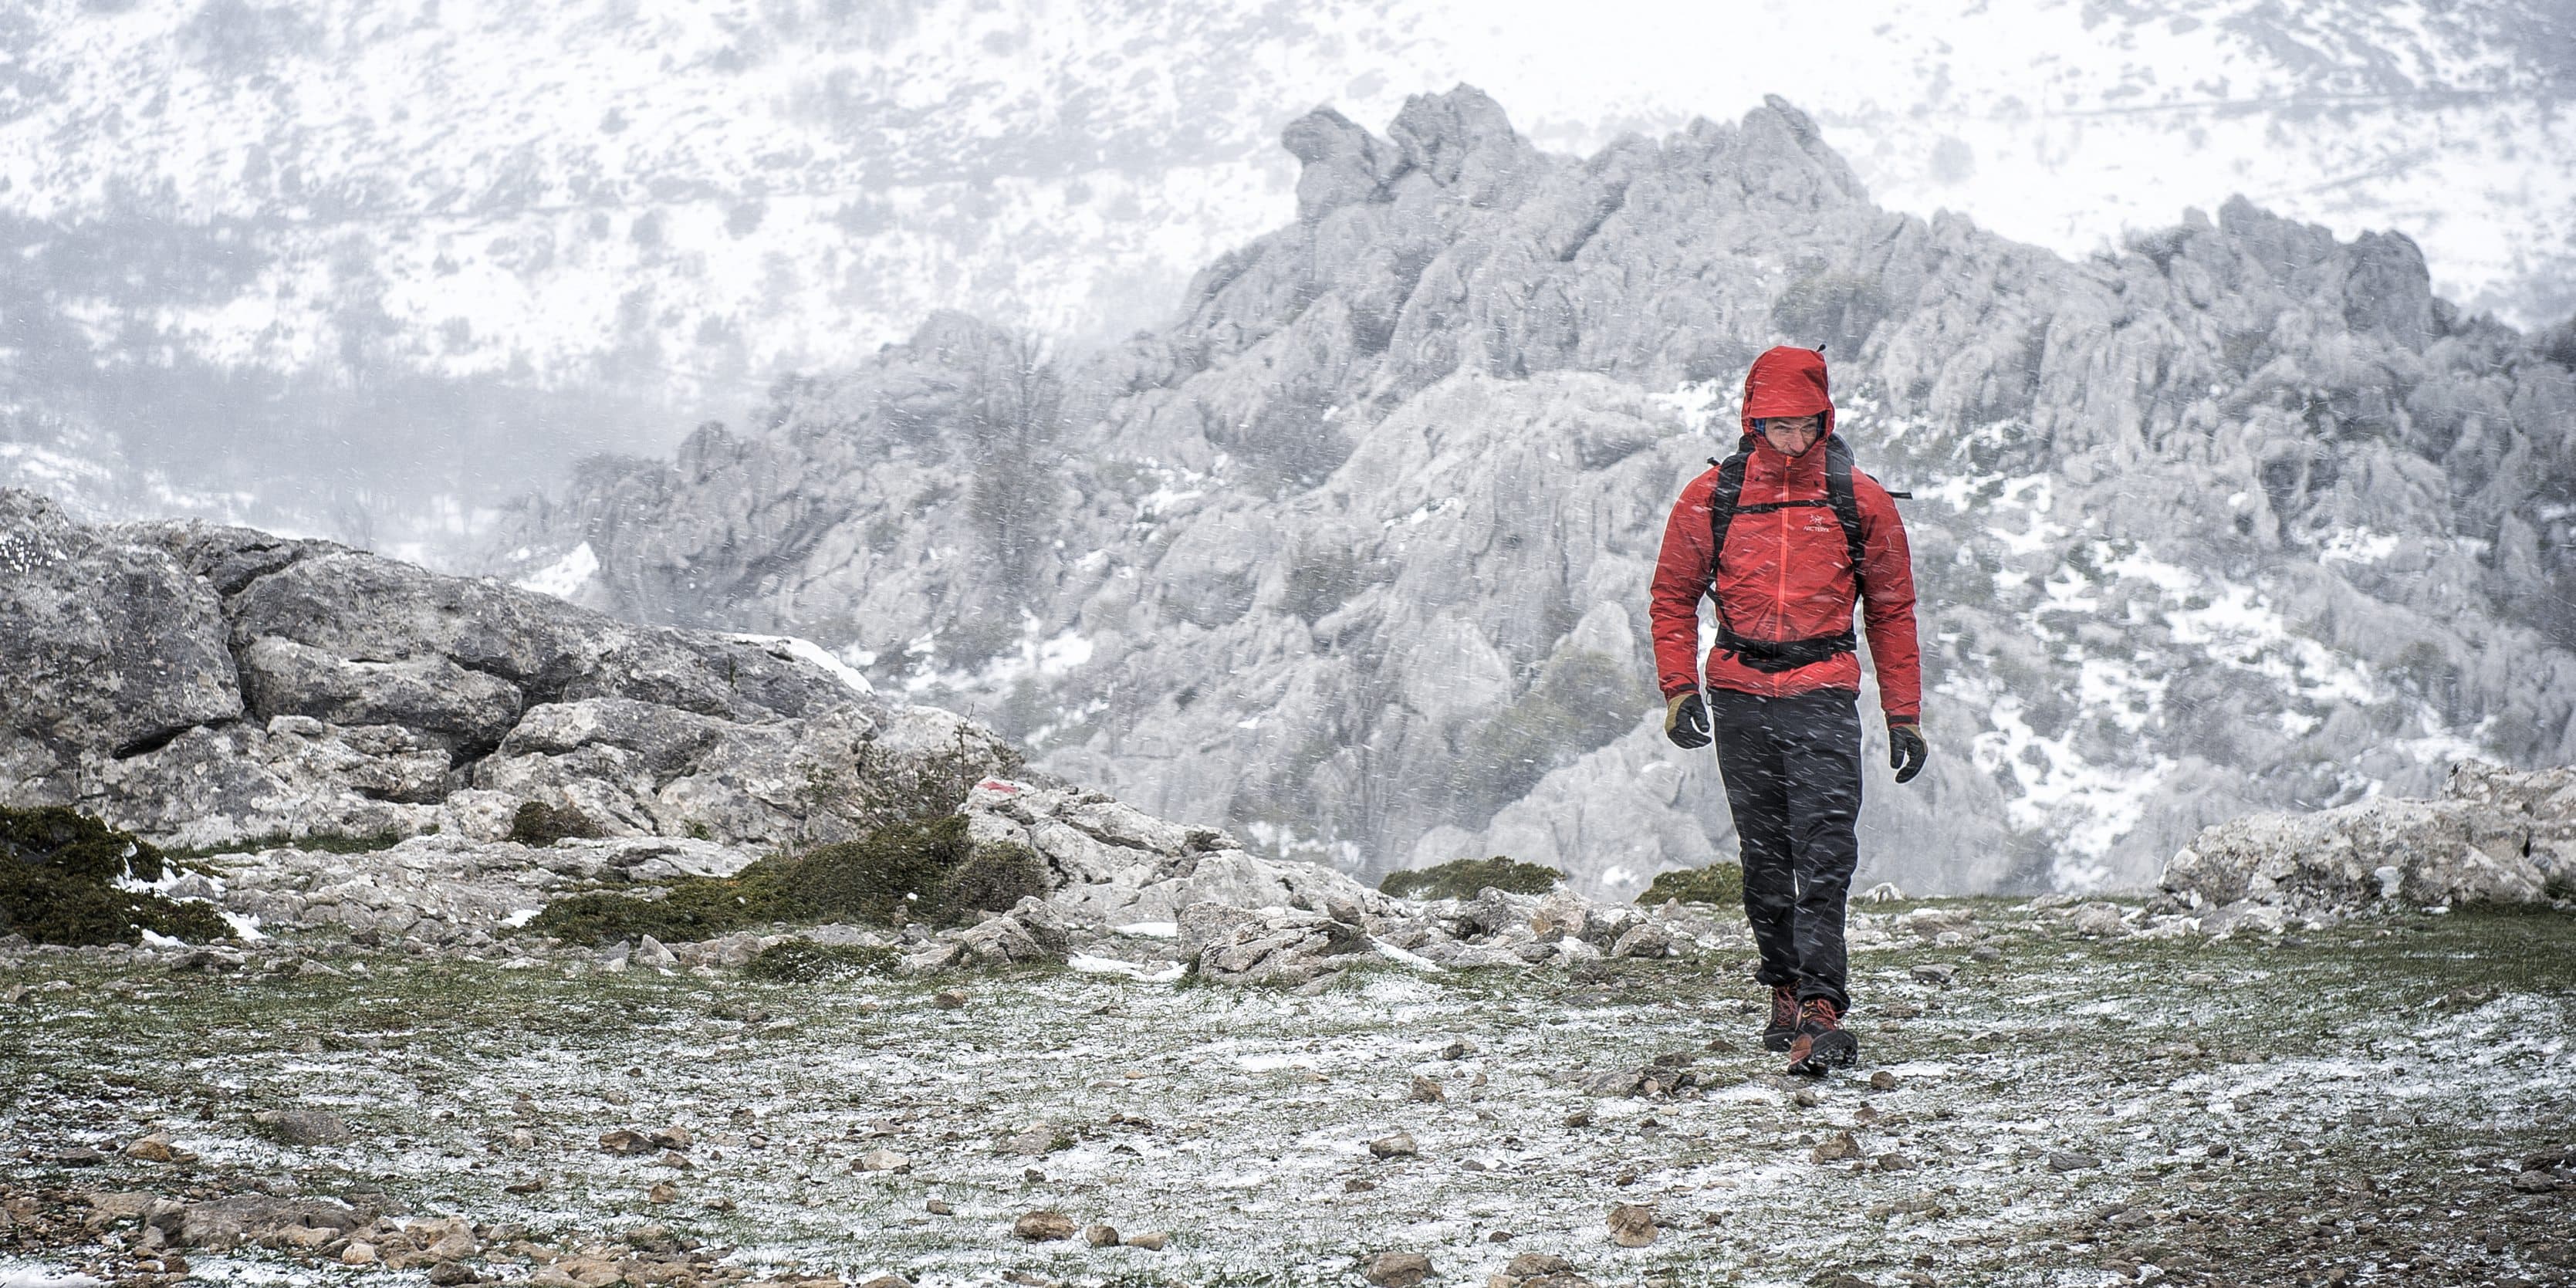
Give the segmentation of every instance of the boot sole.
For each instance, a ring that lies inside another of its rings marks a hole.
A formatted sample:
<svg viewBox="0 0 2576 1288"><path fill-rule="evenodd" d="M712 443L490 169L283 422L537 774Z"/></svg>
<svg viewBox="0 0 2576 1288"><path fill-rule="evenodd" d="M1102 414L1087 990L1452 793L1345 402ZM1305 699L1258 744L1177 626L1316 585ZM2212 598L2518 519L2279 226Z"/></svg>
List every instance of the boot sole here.
<svg viewBox="0 0 2576 1288"><path fill-rule="evenodd" d="M1766 1031L1761 1036L1762 1047L1767 1051L1784 1053L1790 1049L1794 1039L1794 1032L1774 1032Z"/></svg>
<svg viewBox="0 0 2576 1288"><path fill-rule="evenodd" d="M1858 1053L1857 1041L1847 1033L1837 1030L1818 1035L1805 1058L1791 1064L1789 1073L1817 1076L1837 1067L1848 1067L1856 1062Z"/></svg>

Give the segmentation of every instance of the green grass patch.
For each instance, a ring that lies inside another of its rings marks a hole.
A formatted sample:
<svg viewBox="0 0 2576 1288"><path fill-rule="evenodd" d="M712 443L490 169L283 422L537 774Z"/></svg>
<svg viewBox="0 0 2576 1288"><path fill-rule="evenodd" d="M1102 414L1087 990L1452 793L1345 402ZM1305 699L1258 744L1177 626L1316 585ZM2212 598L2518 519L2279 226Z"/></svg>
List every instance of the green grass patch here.
<svg viewBox="0 0 2576 1288"><path fill-rule="evenodd" d="M121 890L115 884L122 876L153 883L175 869L154 846L67 807L0 809L0 933L17 933L37 943L72 945L134 944L147 931L196 943L233 937L230 927L208 904L176 902L154 893Z"/></svg>
<svg viewBox="0 0 2576 1288"><path fill-rule="evenodd" d="M588 820L576 810L533 800L522 803L514 814L508 840L537 848L547 847L566 838L595 839L598 833Z"/></svg>
<svg viewBox="0 0 2576 1288"><path fill-rule="evenodd" d="M859 922L955 924L978 910L1005 911L1023 897L1045 893L1044 872L1035 855L1021 845L975 845L961 815L890 824L860 839L828 845L794 856L773 856L757 861L732 878L688 878L672 882L661 899L608 891L585 892L553 900L525 929L574 942L602 943L649 934L666 941L698 940L771 923Z"/></svg>
<svg viewBox="0 0 2576 1288"><path fill-rule="evenodd" d="M1380 882L1380 892L1396 897L1426 899L1472 898L1488 887L1521 894L1544 894L1565 879L1562 872L1549 866L1520 862L1500 855L1485 859L1461 859L1422 869L1407 869L1390 873Z"/></svg>
<svg viewBox="0 0 2576 1288"><path fill-rule="evenodd" d="M751 979L783 983L823 982L862 976L889 976L896 973L901 955L892 947L859 945L824 945L801 939L792 939L762 951L745 966L744 974Z"/></svg>
<svg viewBox="0 0 2576 1288"><path fill-rule="evenodd" d="M1694 869L1677 869L1658 874L1636 901L1640 905L1657 906L1669 901L1726 906L1741 906L1743 899L1743 874L1739 864L1721 862Z"/></svg>
<svg viewBox="0 0 2576 1288"><path fill-rule="evenodd" d="M248 853L281 848L344 855L371 853L391 848L410 838L408 833L389 831L364 835L330 834L295 835L284 833L273 833L217 845L160 849L163 860L183 868L216 855Z"/></svg>

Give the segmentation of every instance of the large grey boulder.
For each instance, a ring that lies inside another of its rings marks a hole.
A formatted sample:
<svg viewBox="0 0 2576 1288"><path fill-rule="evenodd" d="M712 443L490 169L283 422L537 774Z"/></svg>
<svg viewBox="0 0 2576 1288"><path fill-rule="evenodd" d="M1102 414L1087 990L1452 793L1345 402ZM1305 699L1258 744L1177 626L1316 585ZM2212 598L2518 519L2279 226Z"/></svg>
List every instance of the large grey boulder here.
<svg viewBox="0 0 2576 1288"><path fill-rule="evenodd" d="M75 524L47 499L25 491L0 490L0 676L0 773L17 782L28 799L61 803L80 791L73 768L83 756L112 759L151 750L191 727L240 718L244 705L214 592L165 553Z"/></svg>
<svg viewBox="0 0 2576 1288"><path fill-rule="evenodd" d="M990 731L944 711L889 702L802 641L637 626L493 582L452 577L334 545L198 524L82 525L28 492L0 492L0 668L0 805L73 804L156 841L196 847L315 837L395 838L434 832L473 843L503 840L524 805L543 805L557 830L603 837L685 837L751 849L842 839L891 819L953 810L976 780L1017 769L1019 758Z"/></svg>
<svg viewBox="0 0 2576 1288"><path fill-rule="evenodd" d="M2348 910L2385 899L2423 905L2528 903L2576 896L2576 769L2520 772L2478 760L2456 765L2440 799L2381 798L2312 813L2254 815L2207 828L2167 863L2160 882L2164 892L2188 909L2263 906L2293 912Z"/></svg>

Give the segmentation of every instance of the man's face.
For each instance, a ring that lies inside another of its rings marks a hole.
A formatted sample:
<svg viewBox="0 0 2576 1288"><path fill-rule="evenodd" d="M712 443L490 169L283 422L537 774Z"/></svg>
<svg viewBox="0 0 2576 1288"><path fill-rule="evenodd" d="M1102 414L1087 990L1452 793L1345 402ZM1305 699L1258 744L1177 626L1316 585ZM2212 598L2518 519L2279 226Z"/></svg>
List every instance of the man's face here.
<svg viewBox="0 0 2576 1288"><path fill-rule="evenodd" d="M1820 413L1802 416L1762 418L1761 424L1764 437L1775 450L1790 456L1802 455L1822 435L1823 419Z"/></svg>

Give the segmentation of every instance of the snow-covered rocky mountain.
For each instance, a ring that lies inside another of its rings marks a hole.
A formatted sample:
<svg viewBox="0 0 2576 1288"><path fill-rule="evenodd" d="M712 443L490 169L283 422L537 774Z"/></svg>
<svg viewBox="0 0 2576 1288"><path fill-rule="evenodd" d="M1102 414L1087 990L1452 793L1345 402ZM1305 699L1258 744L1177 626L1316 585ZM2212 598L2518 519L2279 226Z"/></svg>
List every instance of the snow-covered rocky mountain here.
<svg viewBox="0 0 2576 1288"><path fill-rule="evenodd" d="M1282 140L1300 164L1294 220L1201 269L1174 324L1085 363L1058 364L1029 336L946 313L868 362L788 385L752 432L703 427L668 461L605 458L585 465L567 500L529 502L502 545L510 576L639 620L794 633L821 641L884 684L988 717L1047 766L1157 811L1363 870L1495 852L1560 865L1607 892L1730 849L1710 763L1660 740L1646 652L1645 583L1670 497L1734 437L1733 392L1750 357L1775 341L1827 344L1856 454L1906 502L1922 596L1932 770L1902 790L1872 764L1863 875L1919 889L2141 885L2195 828L2261 806L2314 806L2433 784L2456 755L2558 764L2576 755L2574 335L2528 336L2437 298L2417 245L2390 233L2345 240L2238 200L2079 261L2001 237L1956 214L1927 220L1878 207L1812 118L1785 102L1577 158L1536 148L1485 94L1465 88L1408 102L1383 136L1323 109L1292 122Z"/></svg>
<svg viewBox="0 0 2576 1288"><path fill-rule="evenodd" d="M2241 191L2266 208L2352 236L2372 227L2408 230L2446 298L2529 325L2576 311L2576 121L2565 110L2576 54L2564 6L2160 0L2018 4L1920 0L1856 7L1600 3L1569 23L1560 5L1389 0L1291 6L1096 0L774 1L755 6L261 4L251 0L36 0L0 18L0 446L0 481L48 487L105 514L206 513L435 556L479 528L485 505L589 450L663 451L705 417L738 421L779 374L855 363L941 308L965 310L1081 350L1159 324L1190 271L1274 223L1299 172L1272 144L1281 126L1321 100L1378 122L1412 93L1468 80L1496 92L1542 146L1588 155L1630 129L1655 135L1738 115L1773 90L1799 101L1883 206L1927 217L1946 207L2004 234L2078 256Z"/></svg>

